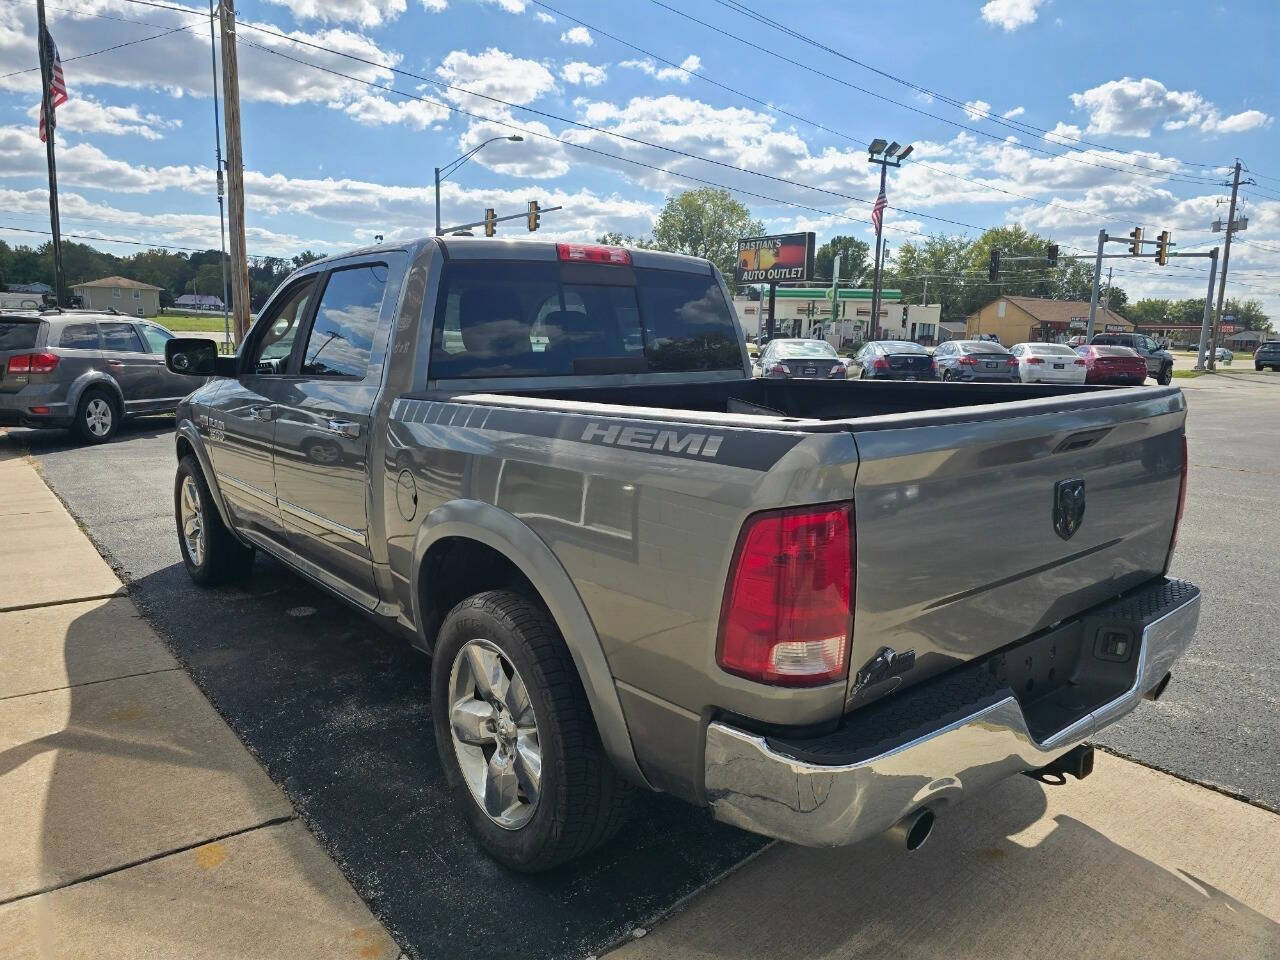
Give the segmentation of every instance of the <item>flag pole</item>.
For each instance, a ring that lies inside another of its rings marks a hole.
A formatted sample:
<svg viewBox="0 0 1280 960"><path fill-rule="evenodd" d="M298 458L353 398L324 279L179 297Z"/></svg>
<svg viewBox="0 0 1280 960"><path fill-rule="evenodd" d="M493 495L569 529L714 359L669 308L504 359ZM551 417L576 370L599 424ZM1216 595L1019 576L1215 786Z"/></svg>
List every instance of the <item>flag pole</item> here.
<svg viewBox="0 0 1280 960"><path fill-rule="evenodd" d="M49 188L50 216L54 270L54 292L55 306L61 307L64 301L64 285L55 155L55 121L52 100L52 79L53 65L50 59L50 48L45 16L44 0L37 0L38 35L39 55L42 83L42 112L46 142Z"/></svg>

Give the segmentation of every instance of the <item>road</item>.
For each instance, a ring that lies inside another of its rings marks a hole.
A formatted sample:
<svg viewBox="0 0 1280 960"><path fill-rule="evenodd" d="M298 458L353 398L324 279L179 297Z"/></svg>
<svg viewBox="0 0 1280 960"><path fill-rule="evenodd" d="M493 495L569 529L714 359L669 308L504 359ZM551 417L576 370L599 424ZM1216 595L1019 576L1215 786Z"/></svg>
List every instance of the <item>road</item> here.
<svg viewBox="0 0 1280 960"><path fill-rule="evenodd" d="M181 566L172 523L172 422L161 419L131 425L113 445L77 448L63 434L13 430L0 443L29 447L51 485L127 583L138 605L211 700L286 793L376 914L413 956L534 957L586 953L653 917L762 848L762 840L710 822L705 813L660 797L643 797L639 814L619 840L586 862L531 880L505 874L477 851L442 785L426 712L425 664L417 655L270 560L260 558L248 583L206 592L193 588ZM1280 755L1280 660L1275 656L1280 553L1261 518L1273 516L1280 499L1280 376L1203 377L1181 382L1188 398L1191 471L1186 514L1172 573L1198 582L1206 592L1200 631L1160 703L1145 703L1100 740L1106 747L1143 763L1280 810L1275 758Z"/></svg>

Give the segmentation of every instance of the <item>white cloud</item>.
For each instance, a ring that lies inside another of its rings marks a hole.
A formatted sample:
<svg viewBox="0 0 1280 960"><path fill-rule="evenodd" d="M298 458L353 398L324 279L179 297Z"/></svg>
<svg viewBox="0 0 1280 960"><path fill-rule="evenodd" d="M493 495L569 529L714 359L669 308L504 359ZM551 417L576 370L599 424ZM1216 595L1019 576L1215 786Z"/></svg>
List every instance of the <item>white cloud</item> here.
<svg viewBox="0 0 1280 960"><path fill-rule="evenodd" d="M636 69L647 75L662 81L675 81L685 84L689 83L691 78L690 74L697 71L701 68L701 61L697 55L691 54L684 59L677 67L663 67L659 68L656 62L648 58L622 61L619 66L631 69Z"/></svg>
<svg viewBox="0 0 1280 960"><path fill-rule="evenodd" d="M1025 107L1021 106L1018 106L1003 113L1002 117L1006 119L1012 119L1025 114Z"/></svg>
<svg viewBox="0 0 1280 960"><path fill-rule="evenodd" d="M594 39L586 27L580 25L572 28L562 33L560 38L561 42L574 45L579 45L590 46L594 45Z"/></svg>
<svg viewBox="0 0 1280 960"><path fill-rule="evenodd" d="M344 112L359 123L372 126L402 123L414 129L422 130L440 123L449 117L451 111L445 106L420 100L394 99L371 95L363 95L344 107Z"/></svg>
<svg viewBox="0 0 1280 960"><path fill-rule="evenodd" d="M181 120L167 119L155 113L145 113L136 105L106 105L88 94L67 100L56 112L58 130L64 133L68 131L83 134L131 135L150 140L161 140L164 135L162 131L181 127ZM36 102L26 111L33 124L38 123L39 106Z"/></svg>
<svg viewBox="0 0 1280 960"><path fill-rule="evenodd" d="M447 8L447 0L419 0L420 4L426 11L435 13L442 12Z"/></svg>
<svg viewBox="0 0 1280 960"><path fill-rule="evenodd" d="M212 171L205 168L180 165L158 167L113 159L96 146L86 143L64 144L58 150L58 177L60 184L98 188L125 193L152 193L174 188L210 190L214 181ZM17 177L28 176L42 178L46 175L44 145L40 143L35 123L21 126L0 126L0 177Z"/></svg>
<svg viewBox="0 0 1280 960"><path fill-rule="evenodd" d="M297 20L313 19L329 22L353 22L365 27L371 27L397 19L406 9L406 0L267 0L267 2L288 8Z"/></svg>
<svg viewBox="0 0 1280 960"><path fill-rule="evenodd" d="M1072 104L1089 115L1088 133L1123 135L1144 138L1149 137L1157 124L1169 131L1195 127L1206 133L1237 133L1269 125L1273 119L1262 111L1254 109L1224 117L1216 106L1194 91L1171 90L1153 78L1136 79L1123 77L1071 95Z"/></svg>
<svg viewBox="0 0 1280 960"><path fill-rule="evenodd" d="M499 108L490 101L467 96L469 92L485 95L520 104L527 104L555 88L555 79L547 68L536 61L519 58L497 48L492 47L475 54L460 50L450 52L436 69L436 74L447 83L463 88L468 92L456 90L445 91L445 95L459 104L470 100L472 105L484 106L489 115Z"/></svg>
<svg viewBox="0 0 1280 960"><path fill-rule="evenodd" d="M971 120L976 121L984 119L988 117L992 108L990 104L982 100L975 100L964 103L964 110L967 116Z"/></svg>
<svg viewBox="0 0 1280 960"><path fill-rule="evenodd" d="M484 0L484 2L501 7L504 10L511 13L523 13L527 6L527 0Z"/></svg>
<svg viewBox="0 0 1280 960"><path fill-rule="evenodd" d="M984 21L991 25L1000 27L1006 31L1011 32L1035 22L1038 16L1038 9L1046 0L989 0L981 7L981 14Z"/></svg>
<svg viewBox="0 0 1280 960"><path fill-rule="evenodd" d="M535 11L535 18L540 22L546 24L551 24L556 22L556 18L553 16L543 11Z"/></svg>
<svg viewBox="0 0 1280 960"><path fill-rule="evenodd" d="M560 72L561 77L568 83L575 85L584 85L590 87L598 86L606 81L607 75L605 65L593 65L583 61L572 61L563 65Z"/></svg>

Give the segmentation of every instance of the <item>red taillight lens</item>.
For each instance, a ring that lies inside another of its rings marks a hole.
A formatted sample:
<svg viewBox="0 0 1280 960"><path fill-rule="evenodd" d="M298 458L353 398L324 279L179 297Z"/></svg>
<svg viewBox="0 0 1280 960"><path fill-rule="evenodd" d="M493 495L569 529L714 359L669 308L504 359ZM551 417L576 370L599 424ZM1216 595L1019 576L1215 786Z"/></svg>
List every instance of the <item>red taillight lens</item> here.
<svg viewBox="0 0 1280 960"><path fill-rule="evenodd" d="M790 369L786 364L779 362L773 362L766 371L771 374L790 374Z"/></svg>
<svg viewBox="0 0 1280 960"><path fill-rule="evenodd" d="M1006 364L1012 366L1017 365L1018 361L1016 357L1011 356L1007 359ZM1030 362L1038 362L1034 360Z"/></svg>
<svg viewBox="0 0 1280 960"><path fill-rule="evenodd" d="M7 363L7 369L9 374L44 374L52 372L58 366L59 356L48 353L36 353L11 356Z"/></svg>
<svg viewBox="0 0 1280 960"><path fill-rule="evenodd" d="M600 245L561 243L556 245L559 259L563 261L589 262L618 265L630 265L632 261L630 252L624 248Z"/></svg>
<svg viewBox="0 0 1280 960"><path fill-rule="evenodd" d="M889 370L890 365L887 359L883 357L877 357L872 364L873 369L880 370Z"/></svg>
<svg viewBox="0 0 1280 960"><path fill-rule="evenodd" d="M1184 433L1181 444L1182 456L1180 476L1180 486L1174 526L1165 567L1166 573L1171 562L1184 512L1186 496L1189 463L1186 438Z"/></svg>
<svg viewBox="0 0 1280 960"><path fill-rule="evenodd" d="M723 604L716 660L725 671L764 683L785 686L810 686L845 678L852 624L855 542L851 505L770 512L750 517L738 540Z"/></svg>
<svg viewBox="0 0 1280 960"><path fill-rule="evenodd" d="M977 359L968 355L962 355L957 360L958 363L962 365L977 365Z"/></svg>
<svg viewBox="0 0 1280 960"><path fill-rule="evenodd" d="M1074 360L1074 364L1083 366L1087 364L1084 358L1078 358Z"/></svg>
<svg viewBox="0 0 1280 960"><path fill-rule="evenodd" d="M1025 358L1025 359L1028 364L1039 365L1045 362L1042 358L1034 356L1030 356Z"/></svg>

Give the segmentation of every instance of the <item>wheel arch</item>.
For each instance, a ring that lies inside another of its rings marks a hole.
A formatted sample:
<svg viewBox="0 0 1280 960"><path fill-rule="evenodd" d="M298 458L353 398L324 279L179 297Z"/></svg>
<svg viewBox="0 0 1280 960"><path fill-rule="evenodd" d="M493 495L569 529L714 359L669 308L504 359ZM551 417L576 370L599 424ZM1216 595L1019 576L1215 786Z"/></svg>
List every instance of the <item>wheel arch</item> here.
<svg viewBox="0 0 1280 960"><path fill-rule="evenodd" d="M606 753L623 776L639 784L649 786L637 762L612 674L590 615L566 570L545 542L523 521L492 505L472 500L455 500L437 507L424 518L415 536L412 598L414 619L423 643L430 647L436 627L447 612L433 603L430 579L444 552L463 547L471 552L469 559L486 557L516 574L546 609L567 645L579 674ZM458 599L502 584L488 583L490 570L476 570L474 587ZM455 564L451 569L473 570Z"/></svg>
<svg viewBox="0 0 1280 960"><path fill-rule="evenodd" d="M123 393L116 381L106 374L100 371L90 371L79 376L71 385L68 398L68 404L73 414L78 413L79 405L84 393L90 389L102 389L111 394L115 402L118 413L122 419L127 415Z"/></svg>
<svg viewBox="0 0 1280 960"><path fill-rule="evenodd" d="M176 457L180 461L189 454L194 455L224 526L240 541L244 542L236 532L221 494L219 486L205 447L194 424L190 420L180 419L176 427L175 436Z"/></svg>

